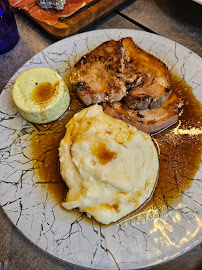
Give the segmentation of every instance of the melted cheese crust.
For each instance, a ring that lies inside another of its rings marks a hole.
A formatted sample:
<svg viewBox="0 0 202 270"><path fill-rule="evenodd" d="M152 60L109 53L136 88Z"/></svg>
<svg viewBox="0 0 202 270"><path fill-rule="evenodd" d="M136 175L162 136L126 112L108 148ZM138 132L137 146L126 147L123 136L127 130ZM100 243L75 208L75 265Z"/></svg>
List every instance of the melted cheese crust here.
<svg viewBox="0 0 202 270"><path fill-rule="evenodd" d="M66 133L60 144L59 152L60 160L60 168L61 174L69 189L67 194L66 201L62 204L64 208L68 210L76 208L92 216L99 222L104 224L108 224L116 221L137 209L150 197L154 188L158 174L159 163L156 149L149 135L142 132L120 120L115 119L105 114L100 105L95 105L87 108L74 115L66 126Z"/></svg>

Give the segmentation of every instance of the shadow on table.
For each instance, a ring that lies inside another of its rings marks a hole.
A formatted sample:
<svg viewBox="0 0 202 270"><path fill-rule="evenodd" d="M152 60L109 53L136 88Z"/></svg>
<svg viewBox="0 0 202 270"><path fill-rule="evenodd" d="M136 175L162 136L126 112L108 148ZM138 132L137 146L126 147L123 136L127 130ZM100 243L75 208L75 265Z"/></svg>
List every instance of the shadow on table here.
<svg viewBox="0 0 202 270"><path fill-rule="evenodd" d="M202 27L202 5L199 4L191 0L179 0L175 1L169 0L155 0L156 5L160 8L171 17L176 20L182 21L187 24L194 26Z"/></svg>

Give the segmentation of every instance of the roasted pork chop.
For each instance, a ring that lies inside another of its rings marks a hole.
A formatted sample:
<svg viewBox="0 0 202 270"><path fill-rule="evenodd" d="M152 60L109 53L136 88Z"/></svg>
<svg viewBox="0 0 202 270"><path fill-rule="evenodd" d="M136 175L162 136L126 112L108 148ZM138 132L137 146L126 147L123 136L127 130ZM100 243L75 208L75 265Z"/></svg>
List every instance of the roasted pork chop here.
<svg viewBox="0 0 202 270"><path fill-rule="evenodd" d="M118 41L112 40L105 42L89 53L84 56L75 64L72 75L72 81L73 87L80 99L87 105L104 102L105 112L113 117L121 119L130 124L135 126L139 129L148 133L154 133L177 121L178 117L178 111L182 104L182 99L180 93L172 90L171 75L166 65L158 59L140 48L133 42L132 38L123 38Z"/></svg>
<svg viewBox="0 0 202 270"><path fill-rule="evenodd" d="M86 55L81 58L75 65L73 70L71 79L73 87L80 99L87 105L98 103L103 101L108 102L118 101L122 99L126 94L126 87L124 83L121 79L117 77L119 71L122 67L123 57L123 48L121 43L113 40L111 40L102 44L92 51Z"/></svg>
<svg viewBox="0 0 202 270"><path fill-rule="evenodd" d="M83 57L75 64L72 76L72 83L75 90L81 100L87 105L102 102L110 102L119 101L126 95L125 102L129 108L141 110L158 107L166 101L170 93L171 87L171 76L165 64L155 57L140 48L133 42L132 38L124 38L118 41L111 40L104 43Z"/></svg>
<svg viewBox="0 0 202 270"><path fill-rule="evenodd" d="M171 90L171 75L168 70L167 66L158 59L140 48L133 42L132 38L124 38L119 41L122 43L125 50L124 63L124 68L121 76L126 83L128 83L127 88L128 93L125 99L125 104L130 108L140 110L152 109L161 106L165 102L169 95ZM134 80L134 74L136 74L136 78Z"/></svg>
<svg viewBox="0 0 202 270"><path fill-rule="evenodd" d="M174 123L178 120L178 115L180 107L183 105L182 96L180 92L172 91L169 97L165 103L161 106L157 108L149 110L143 111L134 110L129 108L122 102L106 103L103 104L104 110L105 113L115 118L120 119L129 124L134 126L140 130L149 133L155 133Z"/></svg>

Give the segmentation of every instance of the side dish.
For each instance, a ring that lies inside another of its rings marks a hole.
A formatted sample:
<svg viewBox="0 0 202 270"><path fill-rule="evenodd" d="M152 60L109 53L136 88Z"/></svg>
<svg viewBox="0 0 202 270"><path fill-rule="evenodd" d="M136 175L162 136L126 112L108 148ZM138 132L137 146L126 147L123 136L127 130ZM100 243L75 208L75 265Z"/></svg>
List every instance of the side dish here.
<svg viewBox="0 0 202 270"><path fill-rule="evenodd" d="M61 76L54 71L50 69L46 68L36 68L27 71L21 74L17 79L14 84L12 92L13 99L16 106L18 110L22 117L31 122L40 124L49 122L57 120L67 109L69 105L70 99L69 92L67 86Z"/></svg>
<svg viewBox="0 0 202 270"><path fill-rule="evenodd" d="M103 224L108 224L116 221L141 207L151 196L157 180L159 164L157 151L149 135L138 130L134 127L125 123L121 120L114 119L103 112L102 106L98 105L93 105L76 113L66 126L66 133L60 144L59 152L60 160L60 172L69 189L66 198L66 202L62 203L63 207L69 210L77 208L88 215L93 217L99 222Z"/></svg>

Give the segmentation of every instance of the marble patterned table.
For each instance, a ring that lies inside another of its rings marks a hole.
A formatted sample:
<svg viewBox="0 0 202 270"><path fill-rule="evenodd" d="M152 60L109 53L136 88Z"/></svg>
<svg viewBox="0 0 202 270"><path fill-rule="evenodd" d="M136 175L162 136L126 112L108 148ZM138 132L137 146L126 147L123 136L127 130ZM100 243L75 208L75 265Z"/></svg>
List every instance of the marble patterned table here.
<svg viewBox="0 0 202 270"><path fill-rule="evenodd" d="M155 33L175 41L185 46L197 54L202 57L202 6L195 2L190 0L173 1L165 0L138 0L134 1L129 1L129 3L115 11L85 31L100 29L121 28L133 29ZM0 207L0 270L42 270L61 270L70 269L79 270L80 268L60 261L41 251L28 240L14 227L6 216ZM56 41L29 18L19 11L15 11L15 15L20 36L20 40L13 50L5 54L0 56L0 90L1 92L14 73L28 60L33 56ZM196 270L202 269L202 253L200 245L183 255L169 262L152 268L152 269L163 270L171 269Z"/></svg>

